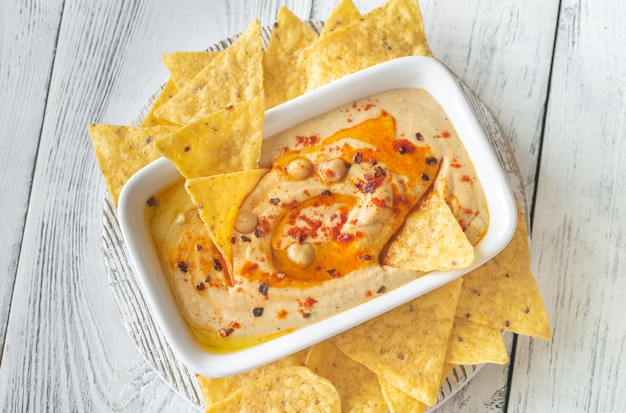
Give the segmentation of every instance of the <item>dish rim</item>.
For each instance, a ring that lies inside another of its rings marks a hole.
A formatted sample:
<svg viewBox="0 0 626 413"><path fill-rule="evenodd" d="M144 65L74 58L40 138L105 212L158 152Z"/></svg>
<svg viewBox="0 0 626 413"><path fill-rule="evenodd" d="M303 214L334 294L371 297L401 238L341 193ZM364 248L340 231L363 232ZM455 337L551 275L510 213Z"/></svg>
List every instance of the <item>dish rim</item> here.
<svg viewBox="0 0 626 413"><path fill-rule="evenodd" d="M173 163L161 157L140 170L126 183L120 194L118 212L121 232L128 250L134 272L157 322L174 353L194 372L209 377L224 377L252 369L308 347L359 324L458 278L492 258L508 244L515 230L517 214L514 198L496 156L456 80L444 65L429 57L412 56L396 59L367 68L321 87L266 111L264 125L264 137L268 137L288 128L359 99L390 90L402 88L418 88L427 90L441 105L448 115L466 149L484 189L490 217L487 233L475 247L476 260L472 266L462 270L431 272L363 303L325 319L248 348L226 353L206 351L194 340L179 310L164 274L146 220L148 210L147 199L181 178ZM326 104L332 97L333 107Z"/></svg>

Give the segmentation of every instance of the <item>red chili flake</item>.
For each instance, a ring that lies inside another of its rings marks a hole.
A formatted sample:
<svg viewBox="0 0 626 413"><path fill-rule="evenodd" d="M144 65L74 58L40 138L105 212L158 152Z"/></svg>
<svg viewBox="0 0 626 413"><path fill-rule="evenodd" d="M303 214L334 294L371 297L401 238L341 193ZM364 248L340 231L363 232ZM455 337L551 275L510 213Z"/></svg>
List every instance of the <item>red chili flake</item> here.
<svg viewBox="0 0 626 413"><path fill-rule="evenodd" d="M380 207L384 207L385 205L385 200L380 198L372 198L372 203L377 206Z"/></svg>
<svg viewBox="0 0 626 413"><path fill-rule="evenodd" d="M461 178L462 181L465 182L470 182L471 180L471 178L467 175L462 175Z"/></svg>
<svg viewBox="0 0 626 413"><path fill-rule="evenodd" d="M178 261L176 265L177 265L178 269L182 272L186 273L187 271L187 266L185 262L183 261Z"/></svg>
<svg viewBox="0 0 626 413"><path fill-rule="evenodd" d="M205 289L205 284L202 282L198 283L197 283L195 287L196 287L197 290L201 291Z"/></svg>
<svg viewBox="0 0 626 413"><path fill-rule="evenodd" d="M377 291L378 294L381 294L386 292L386 288L385 286L381 286Z"/></svg>
<svg viewBox="0 0 626 413"><path fill-rule="evenodd" d="M222 271L223 268L221 262L220 263L219 259L214 259L213 262L213 266L216 271Z"/></svg>
<svg viewBox="0 0 626 413"><path fill-rule="evenodd" d="M450 163L450 167L459 168L461 167L461 164L455 161L454 161Z"/></svg>
<svg viewBox="0 0 626 413"><path fill-rule="evenodd" d="M331 191L328 189L327 189L323 191L322 190L321 195L325 196L329 196L331 195Z"/></svg>
<svg viewBox="0 0 626 413"><path fill-rule="evenodd" d="M372 292L368 290L369 291L366 291L365 295L366 297L370 297L372 296Z"/></svg>
<svg viewBox="0 0 626 413"><path fill-rule="evenodd" d="M365 182L360 180L355 184L356 188L360 190L364 193L373 193L376 188L380 186L386 177L386 173L382 167L376 166L374 174L368 174L370 173L364 175Z"/></svg>
<svg viewBox="0 0 626 413"><path fill-rule="evenodd" d="M450 135L449 131L446 130L442 132L442 136L445 138L449 138L450 136Z"/></svg>
<svg viewBox="0 0 626 413"><path fill-rule="evenodd" d="M308 189L304 189L303 192L306 196L310 197L310 191L309 193Z"/></svg>
<svg viewBox="0 0 626 413"><path fill-rule="evenodd" d="M263 230L257 228L257 229L254 230L254 235L258 238L264 237L265 233Z"/></svg>
<svg viewBox="0 0 626 413"><path fill-rule="evenodd" d="M241 236L242 241L247 242L251 242L251 239L248 237L244 235Z"/></svg>
<svg viewBox="0 0 626 413"><path fill-rule="evenodd" d="M363 158L362 153L360 152L356 152L356 153L353 157L353 162L356 164L360 164L362 162Z"/></svg>
<svg viewBox="0 0 626 413"><path fill-rule="evenodd" d="M299 135L295 137L297 146L298 145L309 146L311 146L315 144L319 141L319 136L316 135L304 136Z"/></svg>
<svg viewBox="0 0 626 413"><path fill-rule="evenodd" d="M367 111L376 106L375 104L371 103L367 103L364 108L365 111Z"/></svg>
<svg viewBox="0 0 626 413"><path fill-rule="evenodd" d="M424 139L423 135L419 132L418 131L415 135L417 140L419 141L423 141Z"/></svg>
<svg viewBox="0 0 626 413"><path fill-rule="evenodd" d="M339 274L337 270L335 269L332 269L325 271L333 277L339 277Z"/></svg>
<svg viewBox="0 0 626 413"><path fill-rule="evenodd" d="M373 259L373 257L371 255L367 254L363 255L358 255L357 258L358 260L365 261L369 261Z"/></svg>
<svg viewBox="0 0 626 413"><path fill-rule="evenodd" d="M312 308L314 304L318 302L317 300L311 297L307 297L304 302L303 305L304 308Z"/></svg>
<svg viewBox="0 0 626 413"><path fill-rule="evenodd" d="M251 310L252 317L261 317L263 314L264 308L262 307L256 307Z"/></svg>
<svg viewBox="0 0 626 413"><path fill-rule="evenodd" d="M430 157L426 159L426 164L429 165L436 165L438 161L437 158L433 157Z"/></svg>
<svg viewBox="0 0 626 413"><path fill-rule="evenodd" d="M339 241L346 242L351 241L354 237L354 235L352 234L345 233L341 233L336 236L336 240Z"/></svg>
<svg viewBox="0 0 626 413"><path fill-rule="evenodd" d="M277 205L280 201L280 199L278 198L271 198L270 201L273 205Z"/></svg>
<svg viewBox="0 0 626 413"><path fill-rule="evenodd" d="M146 202L149 207L155 207L157 205L157 201L155 197L153 196L146 201Z"/></svg>
<svg viewBox="0 0 626 413"><path fill-rule="evenodd" d="M261 295L266 296L267 296L268 292L269 284L266 282L262 282L264 283L259 284L258 290Z"/></svg>
<svg viewBox="0 0 626 413"><path fill-rule="evenodd" d="M292 237L299 243L303 242L304 240L307 236L306 230L304 228L298 227L292 227L287 231L287 235L291 236Z"/></svg>

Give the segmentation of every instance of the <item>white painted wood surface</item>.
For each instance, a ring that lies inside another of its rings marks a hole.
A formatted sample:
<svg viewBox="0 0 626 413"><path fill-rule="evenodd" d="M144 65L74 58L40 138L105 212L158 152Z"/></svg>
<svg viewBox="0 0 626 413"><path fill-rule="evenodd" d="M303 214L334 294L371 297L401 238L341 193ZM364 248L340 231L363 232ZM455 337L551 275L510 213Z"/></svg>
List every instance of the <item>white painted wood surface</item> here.
<svg viewBox="0 0 626 413"><path fill-rule="evenodd" d="M199 50L243 30L254 16L270 25L280 5L285 3L302 19L324 19L335 1L255 1L201 0L106 2L90 0L38 1L0 2L0 225L3 231L0 241L0 410L9 412L74 411L196 411L192 406L168 388L141 358L126 334L110 294L103 263L100 228L104 190L85 127L90 122L129 123L143 103L168 76L159 56L173 50ZM624 263L626 236L626 173L622 163L626 158L626 54L622 53L626 38L626 4L620 0L605 0L602 5L585 0L503 2L494 0L421 0L427 34L434 54L464 80L492 110L513 147L527 188L529 205L533 206L532 266L546 302L555 335L550 343L521 337L514 341L512 366L489 366L439 411L500 412L620 412L626 405L626 328L622 320L626 290ZM363 12L382 4L383 0L355 1Z"/></svg>

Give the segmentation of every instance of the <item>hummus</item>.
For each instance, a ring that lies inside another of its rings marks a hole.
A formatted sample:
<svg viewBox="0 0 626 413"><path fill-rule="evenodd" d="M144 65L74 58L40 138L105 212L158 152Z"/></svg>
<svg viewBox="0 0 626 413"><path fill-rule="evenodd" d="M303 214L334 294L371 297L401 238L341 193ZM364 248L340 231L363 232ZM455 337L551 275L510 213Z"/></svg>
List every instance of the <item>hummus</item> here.
<svg viewBox="0 0 626 413"><path fill-rule="evenodd" d="M251 345L325 318L356 305L418 277L421 273L380 265L380 259L387 244L401 226L406 216L429 190L435 190L443 195L470 242L474 245L487 230L488 216L484 194L470 160L450 121L438 103L424 90L407 89L385 92L335 110L264 140L261 167L270 169L242 205L232 234L233 262L227 264L213 245L206 229L181 182L157 195L158 203L153 209L151 229L167 277L183 315L199 342L212 349L233 349Z"/></svg>

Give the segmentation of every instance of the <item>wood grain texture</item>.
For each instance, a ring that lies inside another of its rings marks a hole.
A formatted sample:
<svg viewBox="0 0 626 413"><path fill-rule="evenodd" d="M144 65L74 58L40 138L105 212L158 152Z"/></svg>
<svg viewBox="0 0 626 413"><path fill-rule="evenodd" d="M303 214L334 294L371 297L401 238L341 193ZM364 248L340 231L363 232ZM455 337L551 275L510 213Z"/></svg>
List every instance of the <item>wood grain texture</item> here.
<svg viewBox="0 0 626 413"><path fill-rule="evenodd" d="M548 343L520 338L511 392L511 412L543 411L562 412L625 412L626 402L626 327L623 321L626 291L626 170L623 165L626 160L626 56L623 51L626 35L622 25L626 15L626 2L605 2L602 7L589 0L564 0L560 14L545 134L543 144L533 229L533 267L544 295L554 331L554 339Z"/></svg>
<svg viewBox="0 0 626 413"><path fill-rule="evenodd" d="M0 370L0 411L195 411L194 407L175 394L143 359L126 334L113 301L104 269L100 230L104 189L85 127L90 122L131 123L140 107L168 76L160 55L174 50L199 50L243 30L255 16L268 25L284 3L302 19L324 19L335 1L264 0L258 1L199 0L111 2L65 0L52 2L0 2L0 136L2 147L0 154L0 227L6 231L0 239L0 346L6 330ZM534 205L532 266L546 301L555 336L551 343L519 337L512 366L488 366L439 411L542 412L624 411L626 403L626 329L621 321L626 291L624 260L626 232L626 173L621 163L625 160L626 73L624 57L626 5L619 0L606 0L600 8L589 0L502 2L494 0L421 0L427 35L435 56L459 75L492 111L510 142L519 164L530 205ZM382 4L385 0L355 0L362 13ZM506 400L509 367L512 375L510 398Z"/></svg>
<svg viewBox="0 0 626 413"><path fill-rule="evenodd" d="M0 239L0 310L0 360L3 353L5 335L23 233L40 135L43 122L51 72L55 56L55 47L61 15L62 1L43 1L25 5L18 2L0 2L0 95L3 101L0 116L0 133L2 145L0 152L0 193L2 200L0 223L3 233Z"/></svg>

